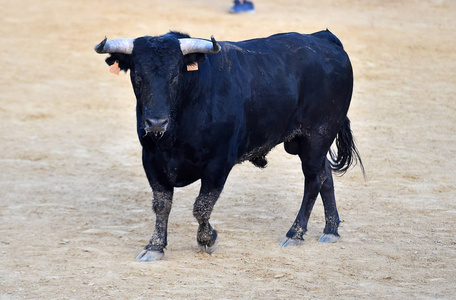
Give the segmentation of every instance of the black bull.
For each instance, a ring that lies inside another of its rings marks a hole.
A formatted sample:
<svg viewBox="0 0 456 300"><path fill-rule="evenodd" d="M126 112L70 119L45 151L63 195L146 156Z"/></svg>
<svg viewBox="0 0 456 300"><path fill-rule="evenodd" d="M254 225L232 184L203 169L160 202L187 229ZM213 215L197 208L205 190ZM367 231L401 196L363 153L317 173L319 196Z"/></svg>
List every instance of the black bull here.
<svg viewBox="0 0 456 300"><path fill-rule="evenodd" d="M235 164L248 160L258 167L266 167L266 154L274 147L283 142L286 152L299 156L305 178L305 187L302 205L294 222L281 245L299 245L302 241L312 209L319 192L323 200L326 224L320 242L335 242L339 239L338 228L340 221L335 201L332 171L343 173L355 162L360 159L354 143L347 114L353 90L353 75L350 61L338 38L327 30L308 35L296 33L279 34L266 38L237 42L219 42L190 38L182 33L172 32L162 36L131 39L104 40L94 48L99 53L111 53L106 61L109 65L118 64L123 71L130 70L131 80L137 100L137 133L143 149L142 157L144 169L153 192L153 210L156 215L155 230L148 244L137 258L141 260L157 260L162 258L167 244L167 229L174 189L201 180L201 188L194 204L193 213L198 222L197 240L199 248L211 254L217 247L217 233L209 223L212 210L221 193L229 173ZM337 150L334 154L330 148L335 139Z"/></svg>

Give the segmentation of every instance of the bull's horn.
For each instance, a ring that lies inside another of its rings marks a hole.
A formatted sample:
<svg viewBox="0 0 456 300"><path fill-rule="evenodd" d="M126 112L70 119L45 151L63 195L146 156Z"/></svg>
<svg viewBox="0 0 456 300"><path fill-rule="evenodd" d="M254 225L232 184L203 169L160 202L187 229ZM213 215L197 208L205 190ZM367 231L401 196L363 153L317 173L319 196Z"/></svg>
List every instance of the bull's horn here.
<svg viewBox="0 0 456 300"><path fill-rule="evenodd" d="M97 53L116 53L131 54L133 50L133 45L134 39L117 39L109 40L109 42L105 36L104 40L95 46L94 49Z"/></svg>
<svg viewBox="0 0 456 300"><path fill-rule="evenodd" d="M185 38L179 39L181 50L184 55L186 55L192 53L201 53L214 54L218 53L221 49L221 47L216 41L212 35L211 37L211 41L201 39L189 38Z"/></svg>

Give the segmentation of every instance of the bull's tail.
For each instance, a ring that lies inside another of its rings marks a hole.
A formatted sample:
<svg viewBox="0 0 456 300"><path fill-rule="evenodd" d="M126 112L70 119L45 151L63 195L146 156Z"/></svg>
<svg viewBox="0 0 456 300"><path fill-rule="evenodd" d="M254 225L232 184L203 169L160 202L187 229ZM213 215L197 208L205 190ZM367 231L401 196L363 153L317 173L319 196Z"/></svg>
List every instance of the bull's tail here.
<svg viewBox="0 0 456 300"><path fill-rule="evenodd" d="M363 175L365 177L365 173L363 164L354 140L350 126L350 121L347 116L344 122L336 137L337 155L334 151L330 150L329 153L331 159L330 161L333 171L341 175L345 174L351 166L359 162Z"/></svg>

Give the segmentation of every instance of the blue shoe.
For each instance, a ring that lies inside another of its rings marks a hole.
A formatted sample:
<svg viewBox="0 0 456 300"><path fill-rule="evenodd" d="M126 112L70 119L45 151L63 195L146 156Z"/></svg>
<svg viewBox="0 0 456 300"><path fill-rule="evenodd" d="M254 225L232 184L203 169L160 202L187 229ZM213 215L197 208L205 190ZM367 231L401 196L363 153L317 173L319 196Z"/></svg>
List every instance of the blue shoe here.
<svg viewBox="0 0 456 300"><path fill-rule="evenodd" d="M246 12L253 13L255 12L253 3L248 1L245 1L241 4L239 0L235 0L234 2L234 6L230 8L229 12L232 13L237 14Z"/></svg>
<svg viewBox="0 0 456 300"><path fill-rule="evenodd" d="M244 12L253 13L255 12L254 6L253 2L247 1L245 0L243 4L244 8Z"/></svg>

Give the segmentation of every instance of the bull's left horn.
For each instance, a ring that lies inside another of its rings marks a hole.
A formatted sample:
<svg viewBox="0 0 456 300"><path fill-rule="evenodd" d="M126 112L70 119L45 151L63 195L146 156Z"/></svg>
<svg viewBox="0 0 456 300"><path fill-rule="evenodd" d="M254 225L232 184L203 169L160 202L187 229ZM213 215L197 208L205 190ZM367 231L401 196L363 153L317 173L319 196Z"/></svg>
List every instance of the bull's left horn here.
<svg viewBox="0 0 456 300"><path fill-rule="evenodd" d="M211 36L211 41L201 39L191 38L185 38L179 39L181 51L185 55L192 53L201 53L214 54L218 53L221 49L220 43L219 45L214 38L214 36Z"/></svg>
<svg viewBox="0 0 456 300"><path fill-rule="evenodd" d="M94 49L97 53L116 53L131 54L133 50L134 40L135 39L117 39L109 40L109 42L105 36L104 40L95 46Z"/></svg>

